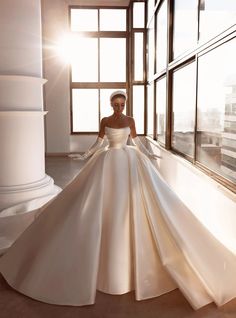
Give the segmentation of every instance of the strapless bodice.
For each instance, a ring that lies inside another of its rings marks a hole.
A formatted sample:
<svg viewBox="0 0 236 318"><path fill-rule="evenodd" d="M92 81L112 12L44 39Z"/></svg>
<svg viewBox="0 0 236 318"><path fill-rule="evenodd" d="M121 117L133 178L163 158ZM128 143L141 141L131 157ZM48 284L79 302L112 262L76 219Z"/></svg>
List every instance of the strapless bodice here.
<svg viewBox="0 0 236 318"><path fill-rule="evenodd" d="M128 127L121 128L117 128L105 127L105 133L107 137L109 145L109 148L122 148L126 146L127 140L130 133L130 128Z"/></svg>

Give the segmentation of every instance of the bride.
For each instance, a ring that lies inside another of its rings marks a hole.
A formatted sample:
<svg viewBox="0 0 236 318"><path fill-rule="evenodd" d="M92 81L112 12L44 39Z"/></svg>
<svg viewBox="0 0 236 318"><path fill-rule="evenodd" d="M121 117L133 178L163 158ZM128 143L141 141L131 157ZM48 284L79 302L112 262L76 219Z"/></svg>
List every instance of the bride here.
<svg viewBox="0 0 236 318"><path fill-rule="evenodd" d="M215 239L193 215L168 186L150 160L158 157L147 150L136 135L134 119L123 114L127 95L122 91L115 91L110 98L114 113L110 116L102 119L98 138L92 147L84 154L74 156L80 160L90 158L76 177L51 203L42 209L41 213L0 259L0 271L10 285L18 291L35 299L52 304L77 306L95 304L96 290L111 294L122 294L134 290L137 301L158 296L173 290L179 288L195 310L211 302L222 305L236 296L236 257ZM105 134L108 140L108 146L104 147L103 142ZM132 139L132 145L126 145L129 134Z"/></svg>

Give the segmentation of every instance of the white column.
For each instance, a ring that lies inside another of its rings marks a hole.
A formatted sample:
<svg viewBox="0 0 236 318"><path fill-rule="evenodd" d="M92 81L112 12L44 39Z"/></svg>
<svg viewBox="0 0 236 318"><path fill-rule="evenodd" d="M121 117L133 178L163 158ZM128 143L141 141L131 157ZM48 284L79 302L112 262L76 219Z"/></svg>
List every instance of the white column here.
<svg viewBox="0 0 236 318"><path fill-rule="evenodd" d="M44 141L44 115L47 113L43 111L43 92L42 88L46 80L42 78L42 49L41 26L41 0L1 0L0 5L0 253L7 249L21 233L34 219L39 212L38 209L61 190L54 185L53 179L45 174Z"/></svg>

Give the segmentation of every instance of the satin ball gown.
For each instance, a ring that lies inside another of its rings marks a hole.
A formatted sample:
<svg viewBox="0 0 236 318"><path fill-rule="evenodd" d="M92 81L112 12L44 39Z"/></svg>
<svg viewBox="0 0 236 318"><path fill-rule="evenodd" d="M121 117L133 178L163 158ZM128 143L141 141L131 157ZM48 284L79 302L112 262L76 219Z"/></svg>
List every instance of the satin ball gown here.
<svg viewBox="0 0 236 318"><path fill-rule="evenodd" d="M197 309L211 302L221 305L236 297L236 256L228 250L201 224L168 186L150 160L136 146L127 146L127 140L130 133L130 127L116 129L107 127L105 129L109 145L98 150L86 163L80 172L64 190L48 205L44 208L36 219L23 233L0 259L0 271L10 285L18 291L35 299L52 304L77 306L95 304L96 290L111 294L122 294L134 290L137 301L158 296L179 288L193 307Z"/></svg>

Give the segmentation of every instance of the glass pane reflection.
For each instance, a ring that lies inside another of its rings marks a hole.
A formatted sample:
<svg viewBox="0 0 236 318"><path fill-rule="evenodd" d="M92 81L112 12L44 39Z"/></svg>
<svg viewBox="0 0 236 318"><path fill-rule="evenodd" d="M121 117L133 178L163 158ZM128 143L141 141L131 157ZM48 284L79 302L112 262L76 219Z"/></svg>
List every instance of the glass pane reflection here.
<svg viewBox="0 0 236 318"><path fill-rule="evenodd" d="M134 85L133 88L133 114L136 124L136 130L138 134L144 134L144 85Z"/></svg>
<svg viewBox="0 0 236 318"><path fill-rule="evenodd" d="M153 15L155 4L155 0L148 0L147 8L148 14L148 21L150 20Z"/></svg>
<svg viewBox="0 0 236 318"><path fill-rule="evenodd" d="M166 132L166 77L165 77L156 82L156 112L157 132L157 140L164 144L165 144L166 140L166 136L165 138Z"/></svg>
<svg viewBox="0 0 236 318"><path fill-rule="evenodd" d="M71 9L71 30L74 31L98 31L98 10L96 9Z"/></svg>
<svg viewBox="0 0 236 318"><path fill-rule="evenodd" d="M164 1L160 8L158 12L157 19L156 39L157 43L156 58L156 71L159 72L166 68L167 62L167 1Z"/></svg>
<svg viewBox="0 0 236 318"><path fill-rule="evenodd" d="M236 0L201 0L200 9L200 40L205 40L220 33L231 26L235 25L236 19Z"/></svg>
<svg viewBox="0 0 236 318"><path fill-rule="evenodd" d="M100 30L103 31L126 31L126 10L124 9L100 9Z"/></svg>
<svg viewBox="0 0 236 318"><path fill-rule="evenodd" d="M134 2L133 5L133 28L144 28L145 26L145 3L143 2Z"/></svg>
<svg viewBox="0 0 236 318"><path fill-rule="evenodd" d="M151 84L147 86L147 115L148 119L147 124L147 134L153 136L154 132L154 112L154 83L152 82Z"/></svg>
<svg viewBox="0 0 236 318"><path fill-rule="evenodd" d="M143 81L144 74L143 71L144 66L143 63L143 33L139 32L135 32L134 35L134 80L137 81Z"/></svg>
<svg viewBox="0 0 236 318"><path fill-rule="evenodd" d="M126 80L126 38L101 38L100 41L100 82L125 82Z"/></svg>
<svg viewBox="0 0 236 318"><path fill-rule="evenodd" d="M154 24L154 18L153 18L149 26L148 33L148 79L152 78L154 74L155 69L154 71L155 53L155 41Z"/></svg>
<svg viewBox="0 0 236 318"><path fill-rule="evenodd" d="M74 48L73 59L71 63L72 75L72 82L94 82L98 81L98 57L97 59L98 52L98 39L94 38L78 38L75 43Z"/></svg>
<svg viewBox="0 0 236 318"><path fill-rule="evenodd" d="M174 58L193 47L197 44L197 26L198 20L197 22L198 16L198 0L174 0L174 25L173 44L173 48Z"/></svg>
<svg viewBox="0 0 236 318"><path fill-rule="evenodd" d="M236 38L226 43L204 55L199 58L198 83L198 106L197 139L197 160L216 172L226 177L235 183L236 179L236 73L235 68L231 67L235 64L236 48Z"/></svg>
<svg viewBox="0 0 236 318"><path fill-rule="evenodd" d="M73 132L94 132L98 131L98 89L72 89L72 101L73 123ZM88 113L89 115L89 121L88 118Z"/></svg>
<svg viewBox="0 0 236 318"><path fill-rule="evenodd" d="M172 125L172 147L177 150L184 154L194 157L194 138L195 116L196 77L196 68L195 63L192 63L178 70L173 73L173 102Z"/></svg>

